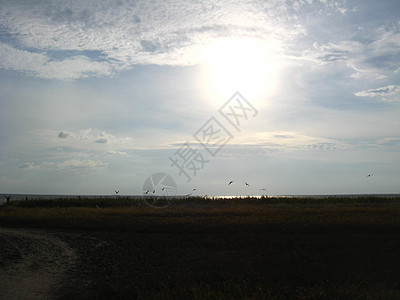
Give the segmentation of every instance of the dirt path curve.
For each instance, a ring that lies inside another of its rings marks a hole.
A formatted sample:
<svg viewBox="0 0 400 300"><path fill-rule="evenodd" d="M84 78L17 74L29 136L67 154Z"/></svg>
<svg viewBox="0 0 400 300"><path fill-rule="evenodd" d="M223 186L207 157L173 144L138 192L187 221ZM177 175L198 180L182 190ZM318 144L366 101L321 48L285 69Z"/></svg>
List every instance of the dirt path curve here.
<svg viewBox="0 0 400 300"><path fill-rule="evenodd" d="M15 229L0 227L0 299L53 299L58 298L56 294L66 281L68 271L75 267L78 261L78 257L75 251L67 243L63 241L50 231L32 229Z"/></svg>

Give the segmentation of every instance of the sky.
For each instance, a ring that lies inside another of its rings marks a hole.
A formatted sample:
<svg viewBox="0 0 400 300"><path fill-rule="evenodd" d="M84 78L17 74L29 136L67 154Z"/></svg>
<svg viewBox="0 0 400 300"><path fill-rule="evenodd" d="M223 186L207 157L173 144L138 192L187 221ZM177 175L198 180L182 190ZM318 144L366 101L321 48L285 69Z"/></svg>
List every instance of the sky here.
<svg viewBox="0 0 400 300"><path fill-rule="evenodd" d="M210 195L367 194L400 193L400 2L393 0L374 1L284 0L262 1L52 1L0 1L0 193L112 195L118 189L121 195L143 194L146 179L157 173L168 174L176 182L177 194Z"/></svg>

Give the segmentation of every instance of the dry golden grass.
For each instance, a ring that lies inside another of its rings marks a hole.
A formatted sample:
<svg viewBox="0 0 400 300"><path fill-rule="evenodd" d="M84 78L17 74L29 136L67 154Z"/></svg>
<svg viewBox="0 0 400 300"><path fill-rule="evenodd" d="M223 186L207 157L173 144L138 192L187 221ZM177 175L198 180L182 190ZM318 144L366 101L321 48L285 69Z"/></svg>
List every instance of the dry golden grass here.
<svg viewBox="0 0 400 300"><path fill-rule="evenodd" d="M15 202L0 209L0 224L47 227L56 228L127 230L146 230L155 229L159 226L173 230L192 230L197 231L204 227L207 228L225 226L225 230L232 229L238 227L260 226L265 229L278 226L283 227L295 227L299 229L312 226L322 228L346 226L360 227L370 227L376 230L382 227L397 227L400 223L400 205L395 201L388 203L355 203L350 200L344 205L343 203L325 202L319 204L303 202L299 203L291 198L287 203L281 202L277 204L264 203L260 200L247 201L241 200L208 201L200 204L194 204L190 202L183 202L161 209L140 205L116 206L114 202L108 202L108 200L98 201L100 208L93 207L93 203L88 201L88 206L78 205L71 200L70 207L68 200L63 200L61 205L53 200L34 202Z"/></svg>
<svg viewBox="0 0 400 300"><path fill-rule="evenodd" d="M365 198L320 199L243 199L214 201L197 198L183 199L164 209L158 209L143 205L140 201L109 199L87 201L83 199L50 201L13 202L0 208L0 225L62 229L61 237L75 248L81 259L82 266L90 280L95 299L400 299L400 260L397 253L400 248L400 199ZM63 298L79 299L79 295L68 289Z"/></svg>

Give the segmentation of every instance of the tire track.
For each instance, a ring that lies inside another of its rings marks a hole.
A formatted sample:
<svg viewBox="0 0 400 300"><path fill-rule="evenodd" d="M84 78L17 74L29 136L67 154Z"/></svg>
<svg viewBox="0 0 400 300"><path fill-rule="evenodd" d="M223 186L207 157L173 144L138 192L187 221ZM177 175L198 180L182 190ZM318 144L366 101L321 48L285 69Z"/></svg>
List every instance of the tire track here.
<svg viewBox="0 0 400 300"><path fill-rule="evenodd" d="M64 284L68 279L68 271L76 267L78 260L78 256L75 251L65 242L49 231L28 229L15 229L0 227L0 299L53 299L57 298L57 292Z"/></svg>

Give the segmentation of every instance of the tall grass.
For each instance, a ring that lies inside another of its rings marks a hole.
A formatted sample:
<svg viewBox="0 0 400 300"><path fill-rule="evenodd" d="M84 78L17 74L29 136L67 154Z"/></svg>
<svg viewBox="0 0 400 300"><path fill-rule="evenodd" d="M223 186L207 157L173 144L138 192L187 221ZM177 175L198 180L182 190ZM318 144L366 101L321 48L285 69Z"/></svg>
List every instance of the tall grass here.
<svg viewBox="0 0 400 300"><path fill-rule="evenodd" d="M193 205L198 206L205 205L211 207L249 205L311 205L327 205L331 204L338 205L350 205L354 206L361 205L400 205L400 197L382 197L370 195L364 196L339 196L317 197L270 197L266 196L258 197L234 197L230 198L208 197L145 197L95 197L91 198L85 197L49 199L39 199L12 201L7 204L8 206L19 207L117 207L137 207L148 206L149 203L156 203L155 207L160 206L178 206Z"/></svg>
<svg viewBox="0 0 400 300"><path fill-rule="evenodd" d="M397 253L400 246L400 198L363 197L301 198L247 198L215 199L196 197L171 199L170 205L162 210L148 206L144 200L120 197L89 199L85 198L46 200L12 201L0 207L0 225L63 229L59 236L74 246L81 258L81 266L86 266L94 293L93 299L400 299L400 286L398 282L400 265ZM64 299L79 299L79 295L69 288Z"/></svg>
<svg viewBox="0 0 400 300"><path fill-rule="evenodd" d="M383 199L366 197L354 199L344 198L326 198L322 199L306 198L292 198L288 199L274 198L242 198L215 200L198 197L175 199L171 201L169 206L163 209L156 209L148 205L141 199L121 198L85 199L68 199L13 201L0 208L0 225L14 225L59 228L92 229L132 231L156 231L193 232L213 230L245 230L272 230L276 228L302 231L314 228L321 230L338 230L342 227L361 228L369 227L375 230L395 228L400 224L400 204L399 199Z"/></svg>

